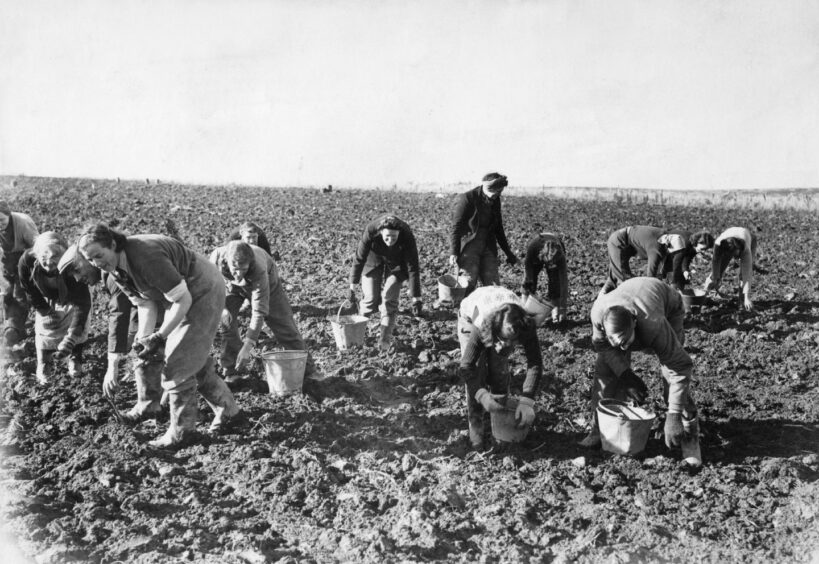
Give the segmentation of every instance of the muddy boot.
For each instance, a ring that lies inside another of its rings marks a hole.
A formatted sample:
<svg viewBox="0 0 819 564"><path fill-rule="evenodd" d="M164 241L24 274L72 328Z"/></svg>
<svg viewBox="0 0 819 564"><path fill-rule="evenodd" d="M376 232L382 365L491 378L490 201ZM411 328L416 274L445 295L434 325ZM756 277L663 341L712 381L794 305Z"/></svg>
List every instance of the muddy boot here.
<svg viewBox="0 0 819 564"><path fill-rule="evenodd" d="M380 351L385 352L389 350L393 341L393 330L395 323L395 316L385 316L381 318L379 339L377 345Z"/></svg>
<svg viewBox="0 0 819 564"><path fill-rule="evenodd" d="M134 423L146 419L151 419L157 417L161 411L160 403L163 393L161 386L161 371L164 363L140 360L135 364L134 375L137 392L137 403L128 411L122 414L123 418Z"/></svg>
<svg viewBox="0 0 819 564"><path fill-rule="evenodd" d="M699 441L699 423L697 414L689 417L684 413L682 418L682 422L684 433L681 445L683 460L686 464L692 467L698 467L702 465L702 459Z"/></svg>
<svg viewBox="0 0 819 564"><path fill-rule="evenodd" d="M230 390L222 379L217 376L213 360L210 357L197 375L197 382L199 392L214 412L214 418L207 432L214 434L219 434L226 431L238 421L237 415L240 411Z"/></svg>
<svg viewBox="0 0 819 564"><path fill-rule="evenodd" d="M595 412L591 422L591 428L585 438L578 442L578 445L587 448L592 448L599 447L602 443L596 414Z"/></svg>
<svg viewBox="0 0 819 564"><path fill-rule="evenodd" d="M476 450L483 450L484 432L484 425L482 419L469 418L469 438L471 446Z"/></svg>
<svg viewBox="0 0 819 564"><path fill-rule="evenodd" d="M170 407L170 421L169 426L165 434L150 442L149 445L156 448L165 448L179 446L190 439L194 432L198 418L198 405L196 388L193 386L182 390L172 390L168 392Z"/></svg>
<svg viewBox="0 0 819 564"><path fill-rule="evenodd" d="M51 376L53 375L54 369L53 350L45 350L37 348L37 359L36 378L38 383L42 385L47 385Z"/></svg>

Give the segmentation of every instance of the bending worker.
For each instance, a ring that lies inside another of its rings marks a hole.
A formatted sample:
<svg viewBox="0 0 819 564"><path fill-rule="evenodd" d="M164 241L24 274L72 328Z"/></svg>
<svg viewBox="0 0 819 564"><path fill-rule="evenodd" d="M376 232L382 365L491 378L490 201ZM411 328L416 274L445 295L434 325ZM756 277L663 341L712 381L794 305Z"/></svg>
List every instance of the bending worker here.
<svg viewBox="0 0 819 564"><path fill-rule="evenodd" d="M656 354L660 363L665 398L668 408L664 429L665 441L668 448L681 446L686 463L697 466L701 464L697 410L690 388L693 363L685 349L683 328L684 310L680 293L659 279L638 277L625 281L610 293L598 296L591 310L592 342L597 354L595 377L591 394L592 429L586 438L580 443L584 446L595 446L601 443L596 411L599 400L603 398L629 399L638 403L644 402L648 391L646 385L631 369L631 352L642 350Z"/></svg>
<svg viewBox="0 0 819 564"><path fill-rule="evenodd" d="M513 265L519 261L509 248L503 225L500 196L504 189L508 184L507 177L494 172L484 176L481 185L459 196L453 215L450 237L450 266L460 266L468 280L466 295L472 292L479 281L483 287L500 283L498 268L498 246L506 254L508 264Z"/></svg>
<svg viewBox="0 0 819 564"><path fill-rule="evenodd" d="M531 294L536 294L539 275L542 269L546 269L548 284L548 291L546 303L552 307L551 313L553 322L557 323L565 320L569 290L567 264L565 248L560 238L552 233L542 233L532 237L528 242L525 261L525 277L521 288L521 292L524 298Z"/></svg>
<svg viewBox="0 0 819 564"><path fill-rule="evenodd" d="M630 265L630 258L637 256L647 261L645 276L659 278L664 278L663 266L668 255L681 251L685 248L685 241L681 235L668 233L663 229L656 227L639 225L622 228L612 233L608 239L607 246L609 261L609 277L601 290L602 294L608 293L624 281L633 277Z"/></svg>
<svg viewBox="0 0 819 564"><path fill-rule="evenodd" d="M492 395L512 393L511 378L508 358L518 344L522 346L527 360L526 378L523 383L515 416L519 427L529 427L535 419L534 402L539 391L543 372L541 351L533 318L524 311L520 299L511 290L498 286L485 286L477 289L461 302L457 327L458 337L461 351L460 374L465 383L468 421L470 442L475 449L483 448L484 422L485 412L500 411L503 407Z"/></svg>
<svg viewBox="0 0 819 564"><path fill-rule="evenodd" d="M348 300L356 304L355 286L360 282L363 296L359 304L359 314L365 316L371 314L378 307L381 315L378 348L383 351L388 350L392 342L392 336L398 310L400 293L403 284L407 280L412 298L411 308L413 316L418 317L422 312L422 304L419 261L416 241L411 229L407 223L392 215L383 215L368 223L363 232L356 251L351 269Z"/></svg>
<svg viewBox="0 0 819 564"><path fill-rule="evenodd" d="M0 286L0 294L2 302L4 324L3 331L3 344L8 347L12 347L21 341L25 336L25 324L28 313L25 294L19 278L18 269L20 258L24 252L32 247L35 238L38 234L38 230L32 218L26 214L11 211L7 201L0 201L0 255L2 259L3 276L8 284Z"/></svg>
<svg viewBox="0 0 819 564"><path fill-rule="evenodd" d="M127 236L101 223L87 227L77 244L84 257L96 267L111 273L117 284L138 308L138 326L134 348L140 358L165 360L161 386L168 392L170 407L170 424L165 434L150 443L154 447L170 447L186 441L195 429L198 417L197 388L215 413L209 431L217 435L240 421L239 410L228 387L217 375L210 351L221 317L225 296L224 284L218 269L202 255L191 250L175 239L160 235L145 235ZM167 309L160 328L155 330L158 308Z"/></svg>
<svg viewBox="0 0 819 564"><path fill-rule="evenodd" d="M715 241L711 273L706 280L705 291L718 290L725 271L732 258L740 261L740 279L741 293L743 297L743 307L749 311L753 311L753 303L750 297L754 265L757 248L757 238L750 230L740 227L732 227L725 230Z"/></svg>

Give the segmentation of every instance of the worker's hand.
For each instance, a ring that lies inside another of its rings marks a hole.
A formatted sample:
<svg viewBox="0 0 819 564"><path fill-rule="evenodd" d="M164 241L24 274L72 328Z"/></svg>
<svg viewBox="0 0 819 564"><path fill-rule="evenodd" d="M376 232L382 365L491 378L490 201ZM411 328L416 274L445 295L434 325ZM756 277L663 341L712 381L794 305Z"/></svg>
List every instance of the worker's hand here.
<svg viewBox="0 0 819 564"><path fill-rule="evenodd" d="M413 301L412 305L411 306L411 310L413 317L421 317L422 315L423 309L423 305L422 301Z"/></svg>
<svg viewBox="0 0 819 564"><path fill-rule="evenodd" d="M481 388L475 393L475 398L487 412L497 412L503 410L503 406L497 402L486 388Z"/></svg>
<svg viewBox="0 0 819 564"><path fill-rule="evenodd" d="M103 392L106 397L112 398L119 388L120 374L124 360L124 355L120 353L108 353L108 367L104 377L103 386Z"/></svg>
<svg viewBox="0 0 819 564"><path fill-rule="evenodd" d="M717 291L719 287L719 282L717 281L713 281L711 277L709 276L708 276L705 283L704 288L705 291L707 292L712 290Z"/></svg>
<svg viewBox="0 0 819 564"><path fill-rule="evenodd" d="M527 397L520 397L518 405L515 413L516 425L519 428L529 427L533 422L535 417L534 406L534 400Z"/></svg>
<svg viewBox="0 0 819 564"><path fill-rule="evenodd" d="M551 314L552 320L555 324L564 322L566 318L565 309L561 307L556 307L552 309Z"/></svg>
<svg viewBox="0 0 819 564"><path fill-rule="evenodd" d="M527 297L531 294L534 294L536 289L535 287L535 283L531 281L525 281L521 286L521 293L523 297Z"/></svg>
<svg viewBox="0 0 819 564"><path fill-rule="evenodd" d="M686 281L690 281L690 272L686 270L682 272L683 277Z"/></svg>
<svg viewBox="0 0 819 564"><path fill-rule="evenodd" d="M748 295L744 295L743 302L743 306L746 311L753 311L754 307L752 301Z"/></svg>
<svg viewBox="0 0 819 564"><path fill-rule="evenodd" d="M664 429L665 441L668 448L680 446L684 433L681 416L681 413L667 413Z"/></svg>
<svg viewBox="0 0 819 564"><path fill-rule="evenodd" d="M164 360L164 350L166 339L159 332L155 332L141 339L139 339L134 343L133 348L139 358L150 361Z"/></svg>
<svg viewBox="0 0 819 564"><path fill-rule="evenodd" d="M248 362L251 358L251 352L254 346L254 342L249 339L245 339L243 344L237 355L235 365L235 370L240 370L246 362Z"/></svg>
<svg viewBox="0 0 819 564"><path fill-rule="evenodd" d="M224 308L222 311L220 321L223 328L228 328L232 325L233 317L228 309Z"/></svg>
<svg viewBox="0 0 819 564"><path fill-rule="evenodd" d="M346 300L348 302L352 305L356 305L357 303L357 299L354 287L351 285L348 291L348 294Z"/></svg>
<svg viewBox="0 0 819 564"><path fill-rule="evenodd" d="M73 350L76 343L76 338L71 335L72 334L67 334L61 341L58 345L55 351L51 357L55 360L62 360L69 356Z"/></svg>
<svg viewBox="0 0 819 564"><path fill-rule="evenodd" d="M618 386L625 394L627 398L638 404L644 403L648 395L648 389L644 381L635 373L631 369L627 369L618 379Z"/></svg>
<svg viewBox="0 0 819 564"><path fill-rule="evenodd" d="M518 257L513 253L509 253L507 256L507 263L509 266L513 266L517 264L519 261Z"/></svg>
<svg viewBox="0 0 819 564"><path fill-rule="evenodd" d="M450 255L449 258L449 266L453 267L457 266L457 259L458 259L457 255Z"/></svg>

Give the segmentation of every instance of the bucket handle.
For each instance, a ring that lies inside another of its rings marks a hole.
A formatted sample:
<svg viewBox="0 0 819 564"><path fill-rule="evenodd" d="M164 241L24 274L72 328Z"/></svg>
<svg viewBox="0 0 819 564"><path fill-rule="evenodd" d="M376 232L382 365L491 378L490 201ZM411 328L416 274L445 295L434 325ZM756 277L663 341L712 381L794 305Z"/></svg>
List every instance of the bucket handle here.
<svg viewBox="0 0 819 564"><path fill-rule="evenodd" d="M337 312L336 319L336 323L340 324L340 315L345 303L347 303L343 301L340 306Z"/></svg>

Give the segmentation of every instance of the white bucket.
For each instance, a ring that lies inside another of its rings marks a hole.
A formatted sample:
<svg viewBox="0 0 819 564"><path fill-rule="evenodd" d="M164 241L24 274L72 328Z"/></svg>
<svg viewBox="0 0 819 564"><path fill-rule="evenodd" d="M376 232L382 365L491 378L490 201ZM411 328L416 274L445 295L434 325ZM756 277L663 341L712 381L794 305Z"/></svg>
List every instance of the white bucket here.
<svg viewBox="0 0 819 564"><path fill-rule="evenodd" d="M263 362L270 395L281 396L301 392L304 378L308 353L300 350L287 350L283 351L272 351L266 352L261 355Z"/></svg>
<svg viewBox="0 0 819 564"><path fill-rule="evenodd" d="M491 427L493 436L496 440L511 443L518 443L523 441L529 432L530 427L526 426L518 429L515 418L518 401L517 397L494 396L496 400L504 406L503 410L490 413Z"/></svg>
<svg viewBox="0 0 819 564"><path fill-rule="evenodd" d="M656 415L640 407L615 399L601 399L598 405L597 415L600 434L603 450L617 454L623 454L634 455L644 450L652 426Z"/></svg>
<svg viewBox="0 0 819 564"><path fill-rule="evenodd" d="M346 350L355 345L363 345L369 320L366 316L354 315L328 317L330 322L334 337L339 350Z"/></svg>
<svg viewBox="0 0 819 564"><path fill-rule="evenodd" d="M537 326L543 325L553 309L551 305L545 303L536 298L533 294L530 293L523 305L524 310L534 316L534 319Z"/></svg>
<svg viewBox="0 0 819 564"><path fill-rule="evenodd" d="M443 275L438 278L438 293L439 301L451 303L458 305L464 297L468 283L467 278L463 276Z"/></svg>

